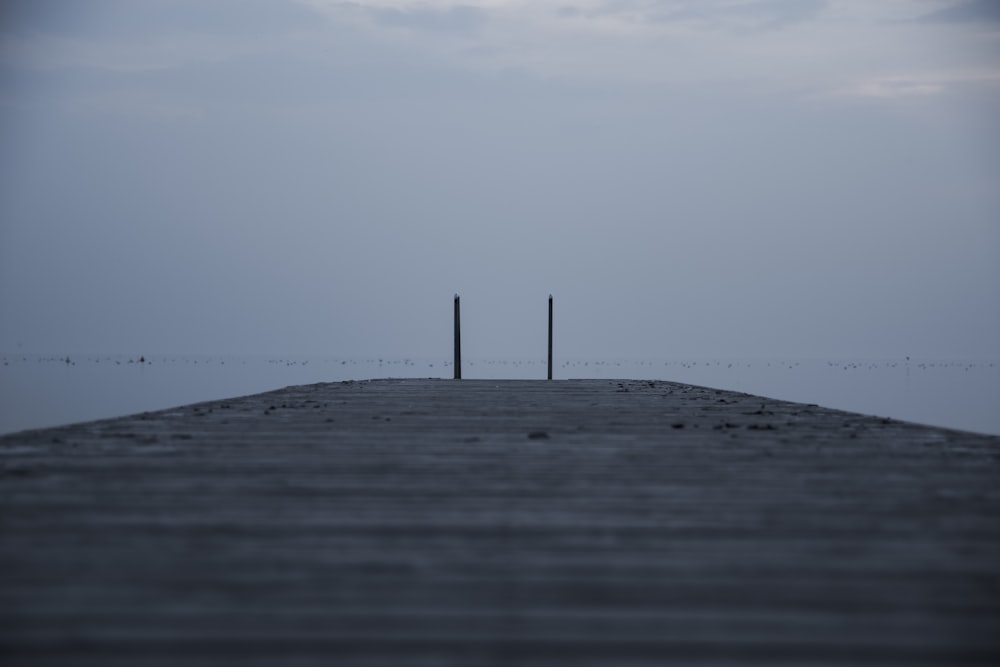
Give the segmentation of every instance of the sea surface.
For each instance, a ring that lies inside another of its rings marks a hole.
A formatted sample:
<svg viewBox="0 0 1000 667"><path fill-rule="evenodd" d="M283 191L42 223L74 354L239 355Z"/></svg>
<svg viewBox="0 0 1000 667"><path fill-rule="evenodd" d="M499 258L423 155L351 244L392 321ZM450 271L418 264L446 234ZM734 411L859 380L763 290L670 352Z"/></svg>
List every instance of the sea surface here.
<svg viewBox="0 0 1000 667"><path fill-rule="evenodd" d="M353 359L311 356L277 356L165 355L157 356L99 355L32 355L0 354L0 434L168 408L191 403L252 394L300 384L381 378L451 378L454 372L448 359ZM666 380L738 391L920 423L1000 435L1000 360L935 360L906 358L886 360L835 359L738 359L564 360L555 364L556 379L587 378ZM545 379L546 360L472 359L463 363L464 378L509 379Z"/></svg>

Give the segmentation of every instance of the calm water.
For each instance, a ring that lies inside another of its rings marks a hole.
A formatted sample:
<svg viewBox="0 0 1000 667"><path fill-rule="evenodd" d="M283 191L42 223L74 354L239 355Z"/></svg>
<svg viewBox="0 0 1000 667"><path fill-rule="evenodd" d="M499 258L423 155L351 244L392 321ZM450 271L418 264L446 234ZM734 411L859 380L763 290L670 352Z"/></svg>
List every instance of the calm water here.
<svg viewBox="0 0 1000 667"><path fill-rule="evenodd" d="M449 361L420 359L343 359L318 357L210 356L152 356L140 361L138 357L99 355L60 357L32 355L0 355L0 433L72 423L266 391L296 384L389 377L452 377ZM996 434L1000 434L1000 361L868 360L790 360L702 359L695 360L619 361L574 360L557 363L556 378L621 378L670 380L734 390L928 424ZM545 377L545 360L466 360L462 375L467 378L524 379Z"/></svg>

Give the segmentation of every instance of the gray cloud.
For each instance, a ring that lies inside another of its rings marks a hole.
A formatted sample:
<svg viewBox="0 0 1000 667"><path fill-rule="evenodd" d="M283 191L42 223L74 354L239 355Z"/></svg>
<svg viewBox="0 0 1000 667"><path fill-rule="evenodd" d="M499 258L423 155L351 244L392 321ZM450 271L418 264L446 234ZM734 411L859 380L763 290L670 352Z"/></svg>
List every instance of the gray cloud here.
<svg viewBox="0 0 1000 667"><path fill-rule="evenodd" d="M666 3L666 9L650 9L645 5L635 5L628 0L621 0L605 4L605 11L612 13L627 10L646 12L649 20L657 22L694 22L706 27L748 29L773 29L813 20L820 16L828 5L828 0L757 0L736 4L725 2L684 0L673 3Z"/></svg>
<svg viewBox="0 0 1000 667"><path fill-rule="evenodd" d="M919 18L918 21L928 23L1000 23L1000 3L996 0L964 0L950 7L932 12Z"/></svg>
<svg viewBox="0 0 1000 667"><path fill-rule="evenodd" d="M583 16L583 11L577 7L569 5L560 6L556 11L556 15L565 18L577 18Z"/></svg>
<svg viewBox="0 0 1000 667"><path fill-rule="evenodd" d="M488 21L488 12L476 7L463 5L442 10L432 9L410 9L406 10L390 9L373 9L369 10L376 22L384 26L403 27L418 30L449 32L466 32L478 29Z"/></svg>
<svg viewBox="0 0 1000 667"><path fill-rule="evenodd" d="M84 3L66 3L31 0L7 0L0 4L0 35L8 35L40 32L61 34L75 33L91 15L90 9L85 7Z"/></svg>
<svg viewBox="0 0 1000 667"><path fill-rule="evenodd" d="M183 32L220 35L274 33L307 28L316 24L320 17L305 6L269 0L214 0L207 2L196 0L180 0L135 2L131 0L88 0L84 2L66 2L58 0L5 0L0 11L0 30L7 34L36 35L71 35L77 38L140 38L146 36Z"/></svg>

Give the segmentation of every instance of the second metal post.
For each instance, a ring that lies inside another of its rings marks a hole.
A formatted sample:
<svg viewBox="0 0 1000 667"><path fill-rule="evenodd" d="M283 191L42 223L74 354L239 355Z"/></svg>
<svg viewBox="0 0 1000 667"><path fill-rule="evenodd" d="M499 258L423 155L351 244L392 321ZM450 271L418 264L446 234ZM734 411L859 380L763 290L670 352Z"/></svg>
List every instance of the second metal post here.
<svg viewBox="0 0 1000 667"><path fill-rule="evenodd" d="M553 376L553 298L550 293L548 301L548 368L547 379L551 380Z"/></svg>
<svg viewBox="0 0 1000 667"><path fill-rule="evenodd" d="M454 301L454 379L461 379L461 337L460 314L460 298L458 294L455 294Z"/></svg>

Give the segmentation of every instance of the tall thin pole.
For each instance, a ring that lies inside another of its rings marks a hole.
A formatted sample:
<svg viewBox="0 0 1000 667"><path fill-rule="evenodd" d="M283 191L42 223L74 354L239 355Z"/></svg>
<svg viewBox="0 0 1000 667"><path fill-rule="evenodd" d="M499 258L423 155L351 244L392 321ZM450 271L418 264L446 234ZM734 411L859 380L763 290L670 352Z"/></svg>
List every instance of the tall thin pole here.
<svg viewBox="0 0 1000 667"><path fill-rule="evenodd" d="M553 298L550 293L548 300L548 370L547 379L551 380L553 376Z"/></svg>
<svg viewBox="0 0 1000 667"><path fill-rule="evenodd" d="M454 379L461 379L461 336L460 313L460 296L456 293L454 297Z"/></svg>

